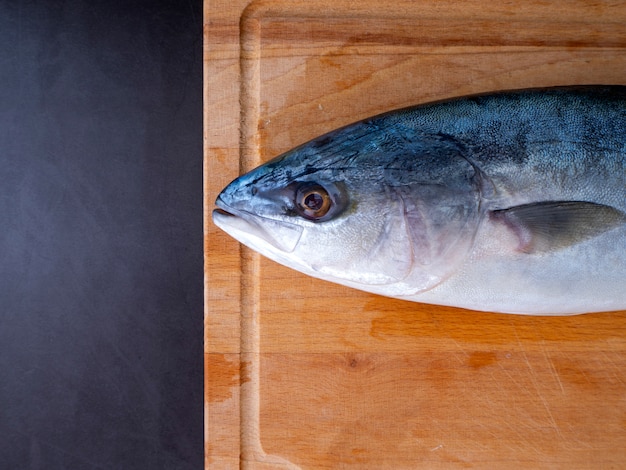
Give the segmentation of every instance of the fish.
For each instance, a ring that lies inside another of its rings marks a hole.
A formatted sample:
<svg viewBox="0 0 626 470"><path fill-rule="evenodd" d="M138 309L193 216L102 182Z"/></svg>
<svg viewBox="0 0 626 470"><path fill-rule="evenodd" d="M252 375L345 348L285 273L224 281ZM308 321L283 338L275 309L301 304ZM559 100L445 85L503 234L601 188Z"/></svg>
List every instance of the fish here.
<svg viewBox="0 0 626 470"><path fill-rule="evenodd" d="M215 225L246 246L279 263L314 277L376 294L416 302L491 312L536 315L566 315L626 309L626 86L595 85L504 91L452 98L388 112L331 131L282 154L234 180L219 193L212 216Z"/></svg>

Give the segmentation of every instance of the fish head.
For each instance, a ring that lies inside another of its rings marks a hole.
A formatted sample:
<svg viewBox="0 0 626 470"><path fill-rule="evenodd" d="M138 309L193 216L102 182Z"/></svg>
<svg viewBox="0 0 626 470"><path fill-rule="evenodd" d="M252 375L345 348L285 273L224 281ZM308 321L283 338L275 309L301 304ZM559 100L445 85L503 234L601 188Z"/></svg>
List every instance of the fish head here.
<svg viewBox="0 0 626 470"><path fill-rule="evenodd" d="M213 217L215 224L248 247L277 262L312 276L373 292L397 296L408 295L431 288L443 279L457 264L459 240L467 235L465 227L475 219L478 203L472 188L456 188L454 176L445 179L452 182L452 187L441 182L440 167L433 171L439 176L423 175L409 180L402 162L385 163L390 154L378 140L364 144L356 152L353 145L340 145L336 139L326 137L285 154L232 181L218 196ZM471 171L471 166L463 159L464 171ZM461 243L464 253L468 243Z"/></svg>
<svg viewBox="0 0 626 470"><path fill-rule="evenodd" d="M312 172L299 157L268 163L235 180L224 189L217 198L213 219L216 224L240 242L267 257L285 265L312 275L332 280L336 278L368 284L386 284L406 275L408 257L400 254L391 273L380 264L389 262L389 257L395 249L403 252L409 248L407 240L397 240L403 247L390 246L395 240L384 235L392 231L391 218L386 207L381 207L381 202L374 193L358 191L362 182L358 174L339 174L336 170L322 169Z"/></svg>

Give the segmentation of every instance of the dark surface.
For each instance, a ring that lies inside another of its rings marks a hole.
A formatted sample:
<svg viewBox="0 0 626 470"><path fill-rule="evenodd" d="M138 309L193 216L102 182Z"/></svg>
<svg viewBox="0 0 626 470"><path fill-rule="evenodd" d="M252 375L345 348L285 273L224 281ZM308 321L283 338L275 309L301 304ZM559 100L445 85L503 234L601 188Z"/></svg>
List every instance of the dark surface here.
<svg viewBox="0 0 626 470"><path fill-rule="evenodd" d="M202 349L202 35L201 2L172 2L0 1L0 219L0 469L182 469L203 468Z"/></svg>

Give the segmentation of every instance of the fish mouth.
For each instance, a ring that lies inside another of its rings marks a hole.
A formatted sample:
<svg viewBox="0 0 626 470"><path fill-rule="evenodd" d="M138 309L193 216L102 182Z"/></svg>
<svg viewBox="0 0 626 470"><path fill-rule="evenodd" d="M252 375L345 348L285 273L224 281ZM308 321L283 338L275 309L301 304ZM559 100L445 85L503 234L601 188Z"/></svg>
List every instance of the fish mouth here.
<svg viewBox="0 0 626 470"><path fill-rule="evenodd" d="M219 197L214 204L218 207L212 211L212 217L215 224L220 228L230 234L236 225L240 225L243 223L250 224L250 222L255 216L254 214L231 207L227 204Z"/></svg>
<svg viewBox="0 0 626 470"><path fill-rule="evenodd" d="M225 203L219 196L215 203L217 207L212 213L213 222L221 229L243 244L263 254L278 250L285 253L292 253L299 241L303 231L301 226L278 220L271 219L243 209L234 208Z"/></svg>
<svg viewBox="0 0 626 470"><path fill-rule="evenodd" d="M216 208L212 213L214 222L219 226L219 222L229 219L238 218L246 220L250 217L254 217L254 214L244 210L240 210L233 207L228 204L222 199L220 194L215 202Z"/></svg>
<svg viewBox="0 0 626 470"><path fill-rule="evenodd" d="M233 217L237 217L236 215L221 208L218 208L213 210L213 216L214 220L217 214L217 217L226 217L224 218Z"/></svg>
<svg viewBox="0 0 626 470"><path fill-rule="evenodd" d="M213 212L228 216L236 216L235 212L237 212L237 210L233 208L223 200L221 193L216 199L215 204L218 207Z"/></svg>

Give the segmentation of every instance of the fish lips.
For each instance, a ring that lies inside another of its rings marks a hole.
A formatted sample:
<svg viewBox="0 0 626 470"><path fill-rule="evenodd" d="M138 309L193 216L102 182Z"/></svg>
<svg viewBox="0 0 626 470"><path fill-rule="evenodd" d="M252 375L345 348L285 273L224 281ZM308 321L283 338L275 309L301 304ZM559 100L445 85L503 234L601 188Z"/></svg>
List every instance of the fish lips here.
<svg viewBox="0 0 626 470"><path fill-rule="evenodd" d="M303 227L283 221L261 216L246 210L236 208L226 203L219 195L215 203L218 208L213 211L212 216L215 225L243 244L262 253L268 253L268 244L275 249L285 253L290 253L294 251L303 233Z"/></svg>

